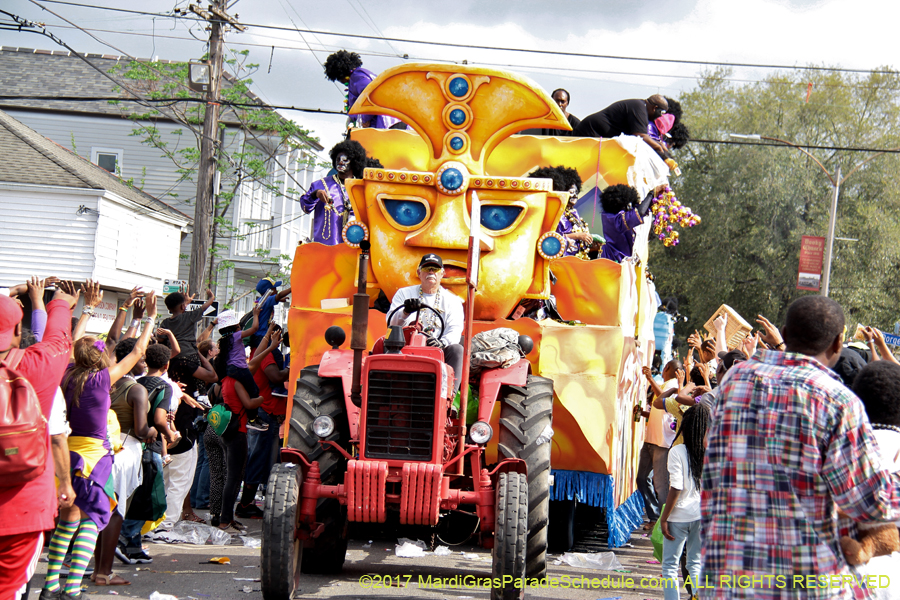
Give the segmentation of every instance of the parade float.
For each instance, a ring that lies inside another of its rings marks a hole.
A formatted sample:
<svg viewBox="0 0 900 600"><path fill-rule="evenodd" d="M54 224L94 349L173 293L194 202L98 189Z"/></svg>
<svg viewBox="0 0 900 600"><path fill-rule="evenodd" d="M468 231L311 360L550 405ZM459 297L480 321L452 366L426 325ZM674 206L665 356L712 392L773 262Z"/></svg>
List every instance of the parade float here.
<svg viewBox="0 0 900 600"><path fill-rule="evenodd" d="M644 426L632 416L647 392L640 368L650 364L654 350L653 321L657 311L656 294L646 272L648 239L654 224L649 216L638 229L633 257L620 263L563 256L564 240L554 232L566 206L568 193L554 192L550 181L526 177L538 166L563 165L577 169L584 183L579 204L585 219L600 228L599 192L611 184L628 184L642 196L666 182L668 168L640 139L628 136L608 139L514 135L531 128L571 129L560 109L540 87L522 76L463 65L408 65L387 70L368 86L351 109L351 114L377 114L400 118L411 130L354 129L350 135L385 166L366 169L363 178L346 180L355 219L345 225L342 245L303 244L296 250L291 278L292 298L289 320L292 361L283 463L300 463L305 479L311 466L343 455L345 461L365 462L366 378L362 377L362 401L351 398L351 388L360 393L359 374L385 358L368 352L388 331L385 314L373 308L380 293L390 299L398 289L418 283L415 272L422 255L433 252L442 256L446 268L442 285L465 301L471 324L463 337L505 326L534 340L516 375L502 372L473 381L480 400L476 420L489 423L495 435L478 450L485 471L514 463L536 448L533 431L518 441L519 456L510 456L509 389L519 389L528 404L523 368L539 380L552 380L552 436L549 441L551 473L544 496L552 500L572 500L606 509L610 548L623 545L642 520L643 503L634 483ZM346 420L351 439L343 446L312 436L312 421L326 406ZM563 320L508 319L522 299L546 299L552 294ZM348 479L315 497L339 498L353 520L383 520L381 509L361 509L345 496L355 483ZM294 487L297 500L310 485L275 467L283 480L279 491ZM428 455L439 471L449 462L462 465L461 455ZM439 508L458 507L459 494L441 489ZM354 332L350 350L341 350L336 327ZM313 519L315 499L305 512L320 531L333 525ZM495 526L482 524L478 537L491 538ZM300 546L317 547L307 534L297 534ZM355 462L346 477L363 477ZM407 493L402 483L394 490L397 501ZM472 216L481 214L480 227L472 227ZM438 513L421 522L436 525ZM335 384L325 384L323 368ZM320 396L310 404L310 389ZM407 333L406 346L417 346ZM537 474L528 471L528 485Z"/></svg>

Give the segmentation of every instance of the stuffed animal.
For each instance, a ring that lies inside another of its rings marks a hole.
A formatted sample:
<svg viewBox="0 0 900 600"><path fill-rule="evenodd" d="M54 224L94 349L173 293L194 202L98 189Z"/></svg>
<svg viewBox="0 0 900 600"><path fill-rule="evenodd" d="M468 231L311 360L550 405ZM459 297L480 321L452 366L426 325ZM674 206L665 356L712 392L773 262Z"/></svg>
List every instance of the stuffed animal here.
<svg viewBox="0 0 900 600"><path fill-rule="evenodd" d="M859 524L859 541L855 540L847 536L842 536L840 542L845 558L850 565L858 565L867 563L872 557L889 555L896 551L900 551L900 534L897 525L893 523L883 523L879 524Z"/></svg>

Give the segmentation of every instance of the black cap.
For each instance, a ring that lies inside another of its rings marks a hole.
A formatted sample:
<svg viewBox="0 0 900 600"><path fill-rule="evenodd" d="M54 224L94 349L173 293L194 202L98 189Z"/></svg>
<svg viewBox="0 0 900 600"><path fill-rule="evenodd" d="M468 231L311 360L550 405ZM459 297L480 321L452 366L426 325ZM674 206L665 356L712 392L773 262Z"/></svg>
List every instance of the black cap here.
<svg viewBox="0 0 900 600"><path fill-rule="evenodd" d="M419 264L419 269L427 265L434 265L443 268L443 262L440 256L432 253L423 256Z"/></svg>
<svg viewBox="0 0 900 600"><path fill-rule="evenodd" d="M719 352L718 357L723 363L727 371L736 363L746 361L746 356L739 350L732 350L727 352Z"/></svg>

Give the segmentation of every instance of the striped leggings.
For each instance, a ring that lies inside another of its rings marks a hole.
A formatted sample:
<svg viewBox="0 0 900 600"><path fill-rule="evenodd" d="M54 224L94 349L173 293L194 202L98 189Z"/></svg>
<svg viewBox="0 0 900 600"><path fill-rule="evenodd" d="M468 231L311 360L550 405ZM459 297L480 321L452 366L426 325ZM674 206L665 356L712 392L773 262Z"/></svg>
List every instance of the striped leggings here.
<svg viewBox="0 0 900 600"><path fill-rule="evenodd" d="M60 520L49 543L48 568L44 588L51 592L56 592L60 589L59 576L66 553L73 536L74 540L69 573L63 591L68 594L80 594L80 588L84 574L94 552L98 535L97 525L89 519L68 522Z"/></svg>

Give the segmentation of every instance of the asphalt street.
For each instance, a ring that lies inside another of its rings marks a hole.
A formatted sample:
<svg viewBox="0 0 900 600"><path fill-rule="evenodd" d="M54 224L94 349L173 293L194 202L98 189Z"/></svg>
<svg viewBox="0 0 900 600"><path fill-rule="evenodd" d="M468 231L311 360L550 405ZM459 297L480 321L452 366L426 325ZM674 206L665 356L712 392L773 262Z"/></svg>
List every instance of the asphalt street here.
<svg viewBox="0 0 900 600"><path fill-rule="evenodd" d="M451 555L442 556L429 552L420 557L402 558L395 555L395 539L363 540L350 541L343 573L338 576L302 576L300 590L294 598L353 600L366 597L398 597L434 600L480 600L490 598L489 589L477 585L477 578L491 577L491 551L469 545L453 546ZM149 599L153 591L174 596L181 600L248 600L261 598L259 549L241 545L241 540L235 537L228 546L153 543L146 544L154 563L145 565L123 565L117 560L114 566L115 572L131 582L130 586L96 587L85 577L83 588L85 600L98 600L114 596ZM548 561L548 582L559 587L531 588L526 591L526 598L572 600L627 600L662 599L663 593L658 581L661 565L648 563L652 558L652 547L649 539L641 531L633 533L630 545L614 551L625 572L607 571L574 567L560 561L558 555L551 555ZM36 600L47 569L46 550L31 583L30 599ZM244 520L249 537L260 539L261 520ZM230 564L211 564L209 560L215 557L229 557ZM207 517L205 511L196 511L200 516Z"/></svg>

